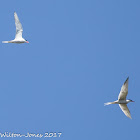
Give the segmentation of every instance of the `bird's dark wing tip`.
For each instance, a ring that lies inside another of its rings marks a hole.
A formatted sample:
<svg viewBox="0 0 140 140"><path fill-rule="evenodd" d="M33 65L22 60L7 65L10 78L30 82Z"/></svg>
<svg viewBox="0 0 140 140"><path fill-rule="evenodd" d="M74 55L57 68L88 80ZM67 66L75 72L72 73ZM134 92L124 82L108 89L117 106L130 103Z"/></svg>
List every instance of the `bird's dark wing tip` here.
<svg viewBox="0 0 140 140"><path fill-rule="evenodd" d="M126 82L125 80L124 85L129 79L129 77L127 77Z"/></svg>

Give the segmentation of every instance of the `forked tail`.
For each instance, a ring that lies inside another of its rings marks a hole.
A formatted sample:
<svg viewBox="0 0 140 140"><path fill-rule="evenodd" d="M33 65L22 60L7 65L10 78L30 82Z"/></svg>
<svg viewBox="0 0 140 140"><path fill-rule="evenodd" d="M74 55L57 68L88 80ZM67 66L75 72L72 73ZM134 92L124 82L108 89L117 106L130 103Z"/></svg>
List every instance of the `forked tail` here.
<svg viewBox="0 0 140 140"><path fill-rule="evenodd" d="M9 43L9 41L2 41L2 43Z"/></svg>
<svg viewBox="0 0 140 140"><path fill-rule="evenodd" d="M106 102L108 103L104 103L104 106L112 104L116 104L113 102Z"/></svg>

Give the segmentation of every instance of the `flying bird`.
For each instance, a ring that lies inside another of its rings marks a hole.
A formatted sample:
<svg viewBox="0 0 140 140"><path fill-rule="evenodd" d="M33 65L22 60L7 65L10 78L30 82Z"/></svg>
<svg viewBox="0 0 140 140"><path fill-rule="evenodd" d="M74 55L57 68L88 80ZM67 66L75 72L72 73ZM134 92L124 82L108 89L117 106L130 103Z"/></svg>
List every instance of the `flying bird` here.
<svg viewBox="0 0 140 140"><path fill-rule="evenodd" d="M15 39L10 41L2 41L2 43L19 43L17 44L24 43L30 43L22 37L23 27L22 29L22 24L20 22L16 12L14 12L14 17L15 21L16 31Z"/></svg>
<svg viewBox="0 0 140 140"><path fill-rule="evenodd" d="M127 103L131 102L135 102L131 100L130 99L126 100L126 97L128 93L128 85L129 77L128 77L122 86L121 89L120 94L119 92L118 100L117 100L113 102L108 102L103 105L117 104L119 104L119 105L121 109L124 113L125 115L131 119L132 119L131 116L130 112L127 106Z"/></svg>

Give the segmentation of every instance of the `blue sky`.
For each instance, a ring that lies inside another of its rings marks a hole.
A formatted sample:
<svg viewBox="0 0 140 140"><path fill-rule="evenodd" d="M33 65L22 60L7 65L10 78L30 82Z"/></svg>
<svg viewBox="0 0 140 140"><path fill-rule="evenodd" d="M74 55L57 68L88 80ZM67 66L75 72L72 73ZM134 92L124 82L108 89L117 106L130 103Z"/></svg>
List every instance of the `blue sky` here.
<svg viewBox="0 0 140 140"><path fill-rule="evenodd" d="M0 37L1 41L14 39L15 35L14 10L16 11L23 26L23 37L29 41L29 44L1 44L0 49L0 133L10 132L23 134L30 133L36 133L45 134L45 132L62 132L61 137L47 139L62 140L77 140L94 139L98 140L107 139L111 139L118 140L120 137L129 140L134 139L138 139L139 135L140 115L139 109L140 87L139 81L140 77L140 12L140 1L120 0L85 0L72 0L68 1L64 0L44 0L40 1L28 0L21 1L15 0L6 0L1 2L0 7L1 26L0 27ZM122 85L129 75L129 90L128 99L132 99L136 102L128 104L129 108L131 112L132 120L126 117L117 105L104 106L105 102L116 100L120 91ZM21 138L13 138L19 140L30 139L29 138ZM40 138L31 138L35 140ZM8 138L0 138L7 140Z"/></svg>

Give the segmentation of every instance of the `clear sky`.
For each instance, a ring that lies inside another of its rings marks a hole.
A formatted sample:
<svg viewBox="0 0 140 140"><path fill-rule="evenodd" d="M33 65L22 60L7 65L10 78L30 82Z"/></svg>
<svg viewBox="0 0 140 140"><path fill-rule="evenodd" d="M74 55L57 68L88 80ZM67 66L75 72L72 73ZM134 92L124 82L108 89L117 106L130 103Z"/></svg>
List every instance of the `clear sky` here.
<svg viewBox="0 0 140 140"><path fill-rule="evenodd" d="M0 47L0 133L18 133L22 134L33 133L45 134L45 132L62 132L61 137L47 138L40 139L69 140L93 140L114 139L112 140L125 139L130 140L139 138L140 114L139 104L140 104L140 39L140 0L60 0L42 0L38 1L32 0L2 0L0 6L0 41L11 40L15 37L14 11L16 11L23 27L23 37L29 41L29 44L1 44ZM105 102L117 100L122 85L129 75L129 93L127 98L135 101L135 103L129 103L128 106L131 112L132 120L126 117L121 110L118 105L103 106ZM13 138L19 140L24 140L29 138L20 137L22 138ZM9 140L9 138L0 138L0 139ZM40 138L31 137L32 140Z"/></svg>

